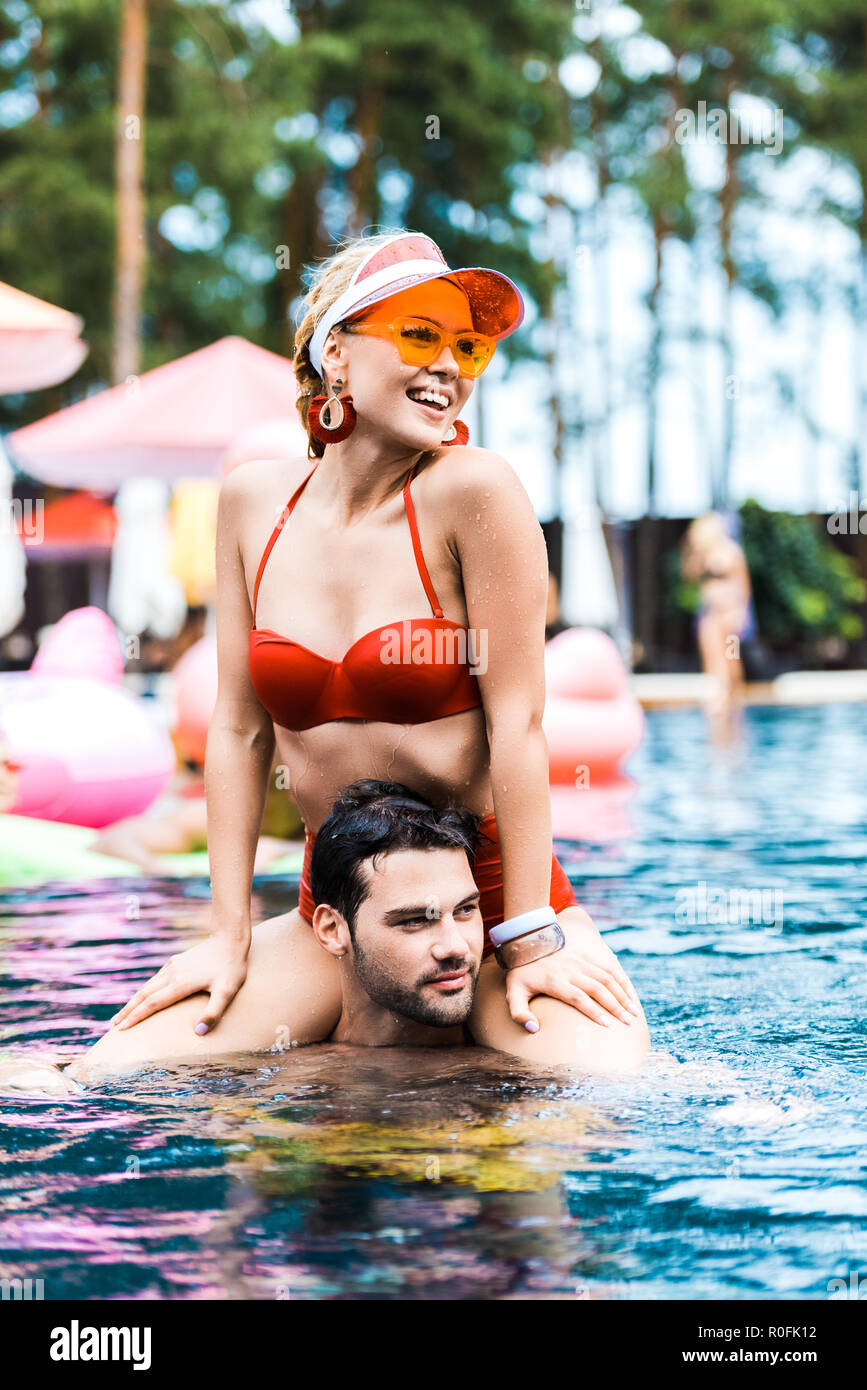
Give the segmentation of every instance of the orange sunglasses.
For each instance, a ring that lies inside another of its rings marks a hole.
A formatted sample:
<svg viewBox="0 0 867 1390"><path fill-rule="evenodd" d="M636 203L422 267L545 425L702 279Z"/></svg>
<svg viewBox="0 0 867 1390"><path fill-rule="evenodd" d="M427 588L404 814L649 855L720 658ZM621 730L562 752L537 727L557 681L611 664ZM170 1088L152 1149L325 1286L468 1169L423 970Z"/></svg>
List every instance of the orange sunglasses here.
<svg viewBox="0 0 867 1390"><path fill-rule="evenodd" d="M496 340L486 335L473 332L451 333L424 319L402 316L389 323L346 323L341 326L346 332L365 333L394 342L401 358L407 364L425 366L438 359L444 345L450 347L463 377L478 378L489 364L496 350Z"/></svg>

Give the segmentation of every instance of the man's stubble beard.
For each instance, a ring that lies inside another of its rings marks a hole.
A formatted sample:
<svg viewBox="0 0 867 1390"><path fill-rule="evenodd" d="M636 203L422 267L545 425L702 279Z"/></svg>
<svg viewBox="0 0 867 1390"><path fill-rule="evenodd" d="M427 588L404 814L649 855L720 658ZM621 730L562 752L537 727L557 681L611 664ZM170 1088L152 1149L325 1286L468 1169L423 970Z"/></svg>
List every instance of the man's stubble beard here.
<svg viewBox="0 0 867 1390"><path fill-rule="evenodd" d="M438 973L447 973L451 970L466 969L472 986L468 997L466 985L456 998L426 998L422 984L410 987L383 975L359 945L354 941L354 964L358 981L374 1003L394 1014L422 1025L436 1027L452 1027L465 1023L471 1012L479 963L468 961L443 962Z"/></svg>

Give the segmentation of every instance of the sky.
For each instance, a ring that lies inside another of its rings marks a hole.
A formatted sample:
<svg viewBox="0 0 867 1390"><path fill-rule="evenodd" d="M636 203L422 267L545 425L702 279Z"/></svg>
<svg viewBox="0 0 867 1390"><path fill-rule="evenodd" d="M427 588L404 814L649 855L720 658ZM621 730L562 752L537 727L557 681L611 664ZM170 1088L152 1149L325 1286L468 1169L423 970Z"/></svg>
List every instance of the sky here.
<svg viewBox="0 0 867 1390"><path fill-rule="evenodd" d="M728 499L733 506L752 496L770 508L831 511L849 506L853 451L859 436L858 401L865 345L859 344L850 306L858 285L860 248L856 235L822 207L827 199L857 213L862 192L846 164L807 148L787 159L775 157L792 135L782 114L754 98L740 97L734 103L742 119L741 143L749 143L761 198L741 205L736 220L736 254L766 262L776 280L791 286L781 318L743 289L735 289L732 306L733 380L712 337L722 321L726 296L714 223L707 214L723 178L725 150L710 127L683 142L691 179L699 191L699 236L691 249L672 238L665 247L661 309L666 331L657 431L657 511L662 515L693 516L711 505L710 471L718 466L725 396L733 399L735 433ZM595 200L592 172L579 150L567 156L557 177L557 192L575 213L556 224L543 220L542 186L529 189L521 210L531 216L535 196L540 223L539 254L554 254L569 276L560 314L557 384L567 407L577 398L585 420L603 416L605 398L611 398L610 425L568 442L561 488L566 510L594 499L594 452L600 478L597 499L612 518L636 517L647 509L647 411L640 386L653 324L645 302L654 277L654 250L648 226L626 190L612 189L605 214L603 255L598 242L582 245L575 228L586 221ZM503 364L495 359L486 379L486 444L514 462L543 520L553 513L556 497L550 426L544 407L552 389L548 368L526 366L504 380ZM579 54L562 64L560 78L576 97L587 93L599 78L596 63ZM659 63L668 51L638 35L632 65L636 75ZM598 346L600 297L608 296L611 330L606 384ZM627 34L637 18L626 6L613 6L608 17ZM818 307L803 287L820 286Z"/></svg>
<svg viewBox="0 0 867 1390"><path fill-rule="evenodd" d="M795 305L781 321L745 292L735 292L733 321L735 380L728 383L721 355L711 344L700 348L681 338L668 343L659 398L657 510L662 515L694 515L710 506L710 469L719 452L721 419L726 390L734 392L735 432L729 499L735 506L751 495L766 506L790 510L831 510L848 505L850 453L857 436L858 346L851 316L842 306L830 307L817 317L806 305ZM621 518L640 516L647 508L647 417L640 391L629 383L642 365L651 327L643 299L652 277L652 250L640 226L624 218L609 246L614 402L600 501L608 515ZM547 368L529 365L507 373L496 357L484 382L485 445L508 458L520 474L543 520L551 513L555 496L551 425L546 406L552 389ZM672 320L718 322L725 290L721 276L708 268L696 277L694 261L678 243L669 249L666 265L668 312ZM775 238L775 254L792 262L799 254L828 262L829 274L845 259L853 263L858 251L840 225L822 226L769 218L758 234ZM593 443L575 441L568 444L563 489L567 505L593 499ZM600 408L599 366L592 347L582 358L586 413L592 417ZM572 288L573 324L582 322L582 296L592 304L596 271L588 256ZM780 386L780 374L801 383L818 439ZM579 356L567 333L563 356ZM567 399L571 377L568 361L564 373Z"/></svg>

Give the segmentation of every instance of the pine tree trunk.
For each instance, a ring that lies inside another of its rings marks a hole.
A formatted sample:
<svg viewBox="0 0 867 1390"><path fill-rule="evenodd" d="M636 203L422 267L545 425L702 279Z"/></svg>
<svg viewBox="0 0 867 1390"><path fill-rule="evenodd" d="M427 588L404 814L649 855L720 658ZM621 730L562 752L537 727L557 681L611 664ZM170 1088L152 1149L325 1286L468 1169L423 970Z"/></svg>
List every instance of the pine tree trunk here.
<svg viewBox="0 0 867 1390"><path fill-rule="evenodd" d="M378 71L382 59L377 55L365 69L369 76L361 95L356 116L357 132L362 142L358 160L348 179L348 186L353 205L349 220L349 233L358 237L375 219L377 195L376 168L376 142L378 138L384 97L382 83Z"/></svg>
<svg viewBox="0 0 867 1390"><path fill-rule="evenodd" d="M326 253L325 239L321 222L318 198L324 182L324 176L312 149L305 158L297 160L295 178L282 203L282 241L288 249L290 263L279 272L280 317L285 355L290 358L294 355L294 339L295 327L291 315L291 304L306 291L302 276L303 267L321 259ZM295 7L301 40L326 31L329 21L327 9L317 0L309 0L305 5ZM325 98L315 84L308 95L307 109L320 117Z"/></svg>
<svg viewBox="0 0 867 1390"><path fill-rule="evenodd" d="M649 308L651 316L651 338L648 357L646 396L647 400L647 513L651 516L655 515L657 503L657 440L658 400L662 371L662 354L663 332L661 318L662 271L665 233L659 218L654 218L655 278L649 298Z"/></svg>
<svg viewBox="0 0 867 1390"><path fill-rule="evenodd" d="M607 183L603 171L599 170L597 202L594 211L594 256L591 264L595 293L596 335L599 391L595 435L594 501L603 513L610 506L613 469L612 423L613 419L613 378L611 278L608 211L605 199Z"/></svg>
<svg viewBox="0 0 867 1390"><path fill-rule="evenodd" d="M738 71L732 71L726 86L726 109L729 114L728 138L725 145L725 178L720 194L720 234L723 270L725 275L725 297L722 329L723 373L723 429L719 473L714 482L712 503L715 508L725 507L728 499L735 426L735 402L737 394L733 332L733 296L737 272L733 257L733 224L739 191L739 174L738 169L739 147L732 138L731 119L732 97L738 86Z"/></svg>
<svg viewBox="0 0 867 1390"><path fill-rule="evenodd" d="M283 203L283 239L289 250L290 263L279 275L281 322L284 334L284 351L290 358L294 351L294 331L290 313L292 302L305 291L301 276L302 267L317 258L321 250L321 237L317 197L321 183L309 169L299 169Z"/></svg>
<svg viewBox="0 0 867 1390"><path fill-rule="evenodd" d="M116 122L115 164L116 170L116 245L113 380L118 384L139 371L141 304L146 252L143 187L145 87L147 48L147 17L146 0L124 0L119 43L119 77Z"/></svg>
<svg viewBox="0 0 867 1390"><path fill-rule="evenodd" d="M852 470L856 477L852 484L862 498L867 488L867 209L862 215L860 229L860 312L856 330L856 340L861 346L857 355L858 389L856 416L858 431L858 443L856 457ZM867 170L863 170L861 179L862 196L867 204Z"/></svg>

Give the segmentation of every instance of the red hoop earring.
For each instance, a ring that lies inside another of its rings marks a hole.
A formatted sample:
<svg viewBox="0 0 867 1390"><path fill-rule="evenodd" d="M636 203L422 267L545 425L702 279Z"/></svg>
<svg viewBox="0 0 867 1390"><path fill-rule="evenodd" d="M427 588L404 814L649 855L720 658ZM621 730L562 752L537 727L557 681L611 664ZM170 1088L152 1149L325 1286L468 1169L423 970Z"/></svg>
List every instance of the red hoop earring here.
<svg viewBox="0 0 867 1390"><path fill-rule="evenodd" d="M351 434L357 422L357 415L350 395L340 398L343 382L339 379L334 382L333 395L322 395L314 397L310 404L308 412L308 428L315 437L325 444L339 442Z"/></svg>
<svg viewBox="0 0 867 1390"><path fill-rule="evenodd" d="M460 445L467 445L469 438L469 431L467 425L461 420L457 419L450 428L446 437L442 440L442 444L447 446Z"/></svg>

